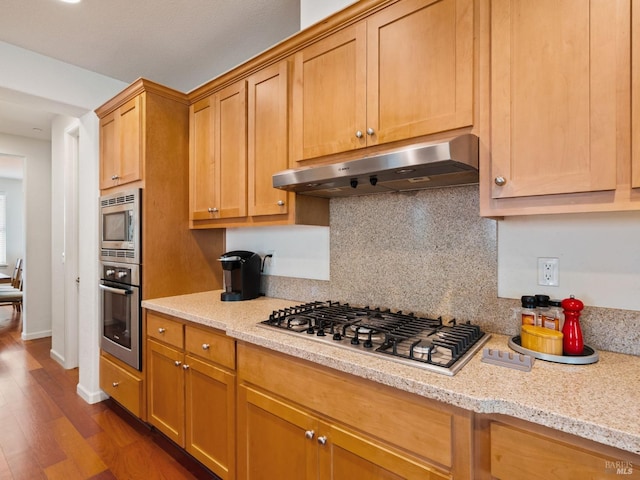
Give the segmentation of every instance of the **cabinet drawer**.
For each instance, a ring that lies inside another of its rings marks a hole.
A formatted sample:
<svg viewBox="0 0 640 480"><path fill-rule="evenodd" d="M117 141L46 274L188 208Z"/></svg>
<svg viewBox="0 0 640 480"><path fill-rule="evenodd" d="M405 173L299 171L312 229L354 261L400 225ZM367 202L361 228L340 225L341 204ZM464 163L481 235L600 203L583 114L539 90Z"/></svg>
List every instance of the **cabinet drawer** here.
<svg viewBox="0 0 640 480"><path fill-rule="evenodd" d="M184 337L183 324L179 322L153 312L147 311L146 317L147 323L147 336L156 339L173 346L182 349L184 345Z"/></svg>
<svg viewBox="0 0 640 480"><path fill-rule="evenodd" d="M640 474L629 462L601 453L575 446L537 434L492 421L490 429L491 467L492 478L508 480L526 480L543 479L556 480L573 479L578 480L614 477L618 468L626 469L624 478L640 478Z"/></svg>
<svg viewBox="0 0 640 480"><path fill-rule="evenodd" d="M223 334L191 326L185 326L185 348L187 352L201 357L205 359L219 364L234 371L235 369L235 341Z"/></svg>
<svg viewBox="0 0 640 480"><path fill-rule="evenodd" d="M137 417L141 417L142 407L141 409L143 383L141 378L136 377L111 361L104 356L100 356L100 388L111 397Z"/></svg>

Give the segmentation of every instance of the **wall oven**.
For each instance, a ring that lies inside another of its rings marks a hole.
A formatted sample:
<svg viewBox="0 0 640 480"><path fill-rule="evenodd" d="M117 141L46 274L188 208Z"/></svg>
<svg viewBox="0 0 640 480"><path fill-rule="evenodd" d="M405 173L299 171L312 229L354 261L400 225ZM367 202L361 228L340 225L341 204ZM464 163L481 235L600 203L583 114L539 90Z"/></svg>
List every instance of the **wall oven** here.
<svg viewBox="0 0 640 480"><path fill-rule="evenodd" d="M99 223L100 229L100 260L105 261L140 264L141 212L141 189L136 189L100 197L100 219Z"/></svg>
<svg viewBox="0 0 640 480"><path fill-rule="evenodd" d="M101 348L132 367L141 370L141 343L140 280L140 265L109 262L101 262L100 295L101 315Z"/></svg>

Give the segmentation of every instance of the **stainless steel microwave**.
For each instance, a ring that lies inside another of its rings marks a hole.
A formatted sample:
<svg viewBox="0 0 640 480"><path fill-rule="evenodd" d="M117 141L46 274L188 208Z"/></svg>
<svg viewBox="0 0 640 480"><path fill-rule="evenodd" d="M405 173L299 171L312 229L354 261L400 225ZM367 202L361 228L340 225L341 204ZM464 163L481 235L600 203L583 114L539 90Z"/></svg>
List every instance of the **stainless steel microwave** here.
<svg viewBox="0 0 640 480"><path fill-rule="evenodd" d="M100 197L100 216L99 220L100 232L100 260L105 261L113 261L140 264L141 234L141 188Z"/></svg>

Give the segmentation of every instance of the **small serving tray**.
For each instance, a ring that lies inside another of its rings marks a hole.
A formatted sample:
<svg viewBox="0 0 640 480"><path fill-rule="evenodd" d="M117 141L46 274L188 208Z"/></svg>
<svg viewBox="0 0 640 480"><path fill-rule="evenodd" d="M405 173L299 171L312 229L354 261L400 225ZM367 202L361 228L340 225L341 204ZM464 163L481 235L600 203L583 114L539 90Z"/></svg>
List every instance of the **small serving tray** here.
<svg viewBox="0 0 640 480"><path fill-rule="evenodd" d="M528 349L521 346L521 336L514 336L508 340L508 346L515 351L519 353L532 356L538 359L558 363L580 365L591 364L597 362L599 358L598 352L585 344L582 355L555 355L543 353Z"/></svg>

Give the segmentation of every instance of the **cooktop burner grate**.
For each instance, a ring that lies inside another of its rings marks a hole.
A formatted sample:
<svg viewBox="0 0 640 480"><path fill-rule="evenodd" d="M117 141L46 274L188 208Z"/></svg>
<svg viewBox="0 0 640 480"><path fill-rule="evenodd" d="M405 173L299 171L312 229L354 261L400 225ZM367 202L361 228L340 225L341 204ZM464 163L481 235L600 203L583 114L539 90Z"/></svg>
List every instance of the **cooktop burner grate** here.
<svg viewBox="0 0 640 480"><path fill-rule="evenodd" d="M450 375L454 375L490 337L477 326L468 323L458 323L455 319L445 324L441 318L433 319L387 309L364 307L357 307L337 302L312 302L275 311L260 325L283 330L288 333L304 335L308 338L331 343L344 348L358 349L364 353L380 355L393 360Z"/></svg>

